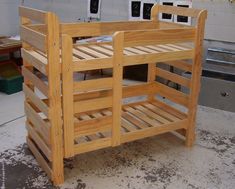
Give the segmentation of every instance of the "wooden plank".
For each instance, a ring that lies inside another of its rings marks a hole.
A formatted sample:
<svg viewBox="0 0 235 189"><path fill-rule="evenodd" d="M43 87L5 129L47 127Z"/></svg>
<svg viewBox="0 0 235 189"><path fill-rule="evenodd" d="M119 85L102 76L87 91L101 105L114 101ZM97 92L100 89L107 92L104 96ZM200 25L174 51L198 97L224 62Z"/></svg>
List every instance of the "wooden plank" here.
<svg viewBox="0 0 235 189"><path fill-rule="evenodd" d="M99 98L87 100L74 102L74 113L77 113L89 111L98 109L102 109L110 107L112 107L112 97L102 97L104 98Z"/></svg>
<svg viewBox="0 0 235 189"><path fill-rule="evenodd" d="M52 171L49 165L44 158L40 153L37 148L29 137L27 137L27 144L29 147L31 151L37 160L37 161L42 168L51 179L52 177Z"/></svg>
<svg viewBox="0 0 235 189"><path fill-rule="evenodd" d="M113 63L112 58L105 59L101 58L95 58L97 59L89 60L84 60L74 61L73 66L73 70L76 71L86 71L91 70L104 69L111 68L113 67Z"/></svg>
<svg viewBox="0 0 235 189"><path fill-rule="evenodd" d="M128 132L136 130L138 128L139 130L139 128L129 122L123 118L122 117L121 123L122 127Z"/></svg>
<svg viewBox="0 0 235 189"><path fill-rule="evenodd" d="M123 70L123 44L124 34L123 32L119 32L114 34L113 39L114 54L113 57L113 83L112 106L113 104L112 113L113 118L112 133L112 146L116 146L120 145L121 126L121 122L122 102L122 90Z"/></svg>
<svg viewBox="0 0 235 189"><path fill-rule="evenodd" d="M158 45L158 47L165 49L167 49L169 51L179 51L180 49L173 47L171 47L166 44L162 45ZM190 49L185 49L188 50Z"/></svg>
<svg viewBox="0 0 235 189"><path fill-rule="evenodd" d="M168 64L172 66L176 67L182 70L192 72L192 64L186 62L181 60L176 60L178 61L170 61L164 62L164 64Z"/></svg>
<svg viewBox="0 0 235 189"><path fill-rule="evenodd" d="M35 94L27 85L23 84L23 90L27 99L28 97L32 103L33 102L34 105L36 105L36 107L48 117L49 115L49 113L48 106Z"/></svg>
<svg viewBox="0 0 235 189"><path fill-rule="evenodd" d="M107 49L97 45L90 45L89 47L96 50L97 51L108 56L113 56L113 51Z"/></svg>
<svg viewBox="0 0 235 189"><path fill-rule="evenodd" d="M90 54L87 54L74 48L73 47L73 52L74 56L78 57L78 58L90 60L88 59L94 59L94 57L89 55Z"/></svg>
<svg viewBox="0 0 235 189"><path fill-rule="evenodd" d="M88 91L95 90L108 89L112 88L113 80L112 78L103 78L99 79L95 79L83 81L74 82L73 87L74 92Z"/></svg>
<svg viewBox="0 0 235 189"><path fill-rule="evenodd" d="M174 107L167 104L157 99L155 99L155 100L151 102L153 104L158 107L159 107L165 111L175 116L180 119L184 119L187 118L188 115L185 113L175 108Z"/></svg>
<svg viewBox="0 0 235 189"><path fill-rule="evenodd" d="M86 120L77 122L76 121L74 125L75 127L74 129L75 137L86 136L100 132L107 131L107 130L111 130L112 120L112 116L104 116L106 117L94 118L90 120Z"/></svg>
<svg viewBox="0 0 235 189"><path fill-rule="evenodd" d="M157 121L154 119L147 116L140 111L138 110L136 110L128 106L124 106L123 109L129 112L136 117L143 121L147 123L151 126L159 126L162 124L158 121Z"/></svg>
<svg viewBox="0 0 235 189"><path fill-rule="evenodd" d="M22 68L22 73L24 77L25 77L32 82L34 86L38 88L47 98L48 96L48 85L47 85L35 75L30 71L27 68L23 67Z"/></svg>
<svg viewBox="0 0 235 189"><path fill-rule="evenodd" d="M109 138L104 138L100 139L93 141L80 144L75 145L75 149L74 147L75 154L79 154L87 152L96 150L108 147L112 146L111 145L111 139Z"/></svg>
<svg viewBox="0 0 235 189"><path fill-rule="evenodd" d="M160 95L169 99L174 102L184 106L187 107L188 107L189 100L189 96L186 94L169 87L165 85L158 82L159 83L155 83L155 87L156 87L155 89L159 95Z"/></svg>
<svg viewBox="0 0 235 189"><path fill-rule="evenodd" d="M165 124L170 123L170 121L161 116L157 114L152 111L148 110L148 109L141 105L135 105L134 107L144 113L150 117L154 118L156 120L161 123Z"/></svg>
<svg viewBox="0 0 235 189"><path fill-rule="evenodd" d="M148 137L154 136L160 134L176 130L183 128L186 128L188 122L186 121L188 120L181 120L183 121L178 121L173 123L165 124L161 126L153 127L149 127L144 129L138 130L131 132L125 133L125 134L121 136L121 143L124 143L136 140L141 139Z"/></svg>
<svg viewBox="0 0 235 189"><path fill-rule="evenodd" d="M183 77L179 75L165 70L157 67L155 70L156 70L156 76L159 77L169 80L175 83L177 83L188 88L190 87L190 83L191 83L190 79Z"/></svg>
<svg viewBox="0 0 235 189"><path fill-rule="evenodd" d="M137 46L134 48L139 49L146 52L151 53L158 53L159 51L154 50L150 48L148 48L145 46Z"/></svg>
<svg viewBox="0 0 235 189"><path fill-rule="evenodd" d="M147 45L149 46L145 46L151 49L156 50L158 52L170 52L168 50L161 48L157 45Z"/></svg>
<svg viewBox="0 0 235 189"><path fill-rule="evenodd" d="M20 17L24 17L37 22L42 23L47 23L47 12L31 8L20 6L19 9L19 15Z"/></svg>
<svg viewBox="0 0 235 189"><path fill-rule="evenodd" d="M87 54L96 58L107 58L110 57L106 55L98 52L97 51L92 49L88 47L83 46L79 46L78 48L77 46L77 49Z"/></svg>
<svg viewBox="0 0 235 189"><path fill-rule="evenodd" d="M189 48L186 48L177 44L178 45L174 44L167 44L167 46L168 46L179 49L180 50L189 50Z"/></svg>
<svg viewBox="0 0 235 189"><path fill-rule="evenodd" d="M146 84L140 84L131 86L127 86L123 87L123 98L126 98L134 96L141 96L151 94L154 92L152 86L153 85L148 83Z"/></svg>
<svg viewBox="0 0 235 189"><path fill-rule="evenodd" d="M134 116L131 114L126 112L122 112L122 118L126 119L128 121L137 127L137 128L142 129L150 126L149 125L149 124L138 119Z"/></svg>
<svg viewBox="0 0 235 189"><path fill-rule="evenodd" d="M172 43L191 42L194 40L195 36L195 29L193 28L180 28L176 29L170 29L152 30L148 30L130 31L124 32L124 47L130 47L137 46L163 44Z"/></svg>
<svg viewBox="0 0 235 189"><path fill-rule="evenodd" d="M153 104L147 103L143 103L143 107L144 106L150 110L154 112L162 117L163 117L171 122L173 121L177 121L181 120L179 118L175 116L170 113L169 113L166 111L165 110L153 105L154 103Z"/></svg>
<svg viewBox="0 0 235 189"><path fill-rule="evenodd" d="M51 151L40 136L37 133L29 122L26 122L26 127L28 131L30 136L35 142L38 147L43 153L50 162L51 160Z"/></svg>
<svg viewBox="0 0 235 189"><path fill-rule="evenodd" d="M175 60L190 59L193 57L194 51L195 50L188 50L186 51L179 51L171 52L155 53L143 55L142 55L124 56L124 66L137 65L146 63L163 62Z"/></svg>
<svg viewBox="0 0 235 189"><path fill-rule="evenodd" d="M66 158L73 157L74 155L74 122L73 117L74 119L73 98L73 73L72 52L72 39L70 36L66 35L62 35L62 80L63 108L63 112L64 132L64 155Z"/></svg>
<svg viewBox="0 0 235 189"><path fill-rule="evenodd" d="M22 41L27 43L40 50L43 52L46 52L47 50L47 45L46 36L43 34L26 27L26 26L21 25L20 28L20 33L21 39Z"/></svg>
<svg viewBox="0 0 235 189"><path fill-rule="evenodd" d="M43 120L31 106L26 102L25 103L25 112L27 119L28 120L32 123L37 131L38 132L40 133L43 139L48 146L50 146L50 130L51 126Z"/></svg>
<svg viewBox="0 0 235 189"><path fill-rule="evenodd" d="M21 55L23 59L33 66L38 70L41 72L45 75L47 75L47 59L36 52L34 51L29 51L25 49L22 48L21 51Z"/></svg>
<svg viewBox="0 0 235 189"><path fill-rule="evenodd" d="M136 54L147 54L147 52L141 50L131 47L126 47L125 50L127 50Z"/></svg>
<svg viewBox="0 0 235 189"><path fill-rule="evenodd" d="M157 23L152 21L119 21L117 22L102 22L82 23L61 24L61 33L65 33L71 36L72 37L92 36L111 35L115 33L117 31L134 30L149 29L153 29L157 28Z"/></svg>

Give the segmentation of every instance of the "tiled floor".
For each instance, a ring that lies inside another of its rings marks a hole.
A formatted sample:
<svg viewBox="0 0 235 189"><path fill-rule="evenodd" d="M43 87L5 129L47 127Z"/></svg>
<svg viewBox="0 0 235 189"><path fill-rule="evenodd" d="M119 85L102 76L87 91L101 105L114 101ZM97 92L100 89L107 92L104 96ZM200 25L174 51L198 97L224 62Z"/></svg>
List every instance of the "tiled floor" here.
<svg viewBox="0 0 235 189"><path fill-rule="evenodd" d="M170 134L166 134L123 145L112 149L110 148L77 156L73 159L65 162L65 172L66 182L58 188L67 189L83 189L88 188L101 189L105 188L120 189L126 188L141 189L163 188L172 189L194 189L198 188L203 189L233 189L235 185L235 113L227 112L200 106L198 111L197 124L197 141L193 148L186 148L181 140ZM0 93L0 187L3 189L17 189L28 188L32 189L53 188L50 182L38 166L34 158L28 150L25 142L26 132L24 124L25 120L23 108L23 93L21 92L10 96Z"/></svg>

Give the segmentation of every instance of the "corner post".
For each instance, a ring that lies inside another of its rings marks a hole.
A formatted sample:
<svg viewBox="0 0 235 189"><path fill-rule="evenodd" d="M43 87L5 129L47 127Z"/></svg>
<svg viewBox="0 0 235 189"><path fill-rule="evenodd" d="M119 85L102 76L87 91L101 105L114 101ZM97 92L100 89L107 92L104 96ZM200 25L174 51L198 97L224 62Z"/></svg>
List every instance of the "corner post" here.
<svg viewBox="0 0 235 189"><path fill-rule="evenodd" d="M47 15L48 24L47 22L47 33L48 31L47 40L47 46L48 72L49 78L48 76L49 96L49 119L51 123L50 136L51 140L52 162L52 179L55 185L60 184L64 182L64 176L63 155L63 151L62 128L62 118L61 95L61 80L60 65L61 67L60 60L60 50L59 23L58 19L55 14L49 12Z"/></svg>
<svg viewBox="0 0 235 189"><path fill-rule="evenodd" d="M202 67L202 61L203 45L204 35L205 25L205 21L207 17L207 12L206 10L202 10L199 14L197 20L196 30L196 34L194 44L195 51L193 61L192 76L191 81L191 85L189 101L189 109L188 116L189 122L188 127L186 131L186 144L189 148L190 147L192 146L195 140L195 123L196 119L197 107L198 100L201 84L200 77L201 79Z"/></svg>
<svg viewBox="0 0 235 189"><path fill-rule="evenodd" d="M113 35L113 46L114 50L113 59L113 106L112 110L113 110L112 114L113 118L112 131L112 146L116 146L120 145L121 141L121 122L122 102L122 90L123 70L123 60L124 32L118 32Z"/></svg>

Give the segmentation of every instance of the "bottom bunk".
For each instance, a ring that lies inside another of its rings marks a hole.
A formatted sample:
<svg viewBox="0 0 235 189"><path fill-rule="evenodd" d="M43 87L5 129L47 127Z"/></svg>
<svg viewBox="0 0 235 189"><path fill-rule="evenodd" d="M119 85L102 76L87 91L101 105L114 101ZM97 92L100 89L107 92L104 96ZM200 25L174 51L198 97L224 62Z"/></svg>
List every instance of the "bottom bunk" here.
<svg viewBox="0 0 235 189"><path fill-rule="evenodd" d="M121 130L121 143L124 143L164 133L166 132L175 131L182 129L186 129L188 121L186 114L158 100L152 101L145 101L128 104L124 104L122 107ZM78 154L99 149L107 147L112 146L111 141L112 113L111 108L106 108L108 109L104 109L82 113L75 115L75 154Z"/></svg>

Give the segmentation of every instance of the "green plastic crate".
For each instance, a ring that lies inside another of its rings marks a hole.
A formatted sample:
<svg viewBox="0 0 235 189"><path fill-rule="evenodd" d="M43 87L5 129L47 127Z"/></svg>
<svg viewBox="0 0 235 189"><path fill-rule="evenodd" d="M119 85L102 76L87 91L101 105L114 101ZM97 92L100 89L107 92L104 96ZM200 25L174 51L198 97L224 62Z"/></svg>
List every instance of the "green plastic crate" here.
<svg viewBox="0 0 235 189"><path fill-rule="evenodd" d="M0 63L0 91L8 94L12 94L23 90L22 89L23 78L18 69L14 64L14 63L9 62L7 63Z"/></svg>

